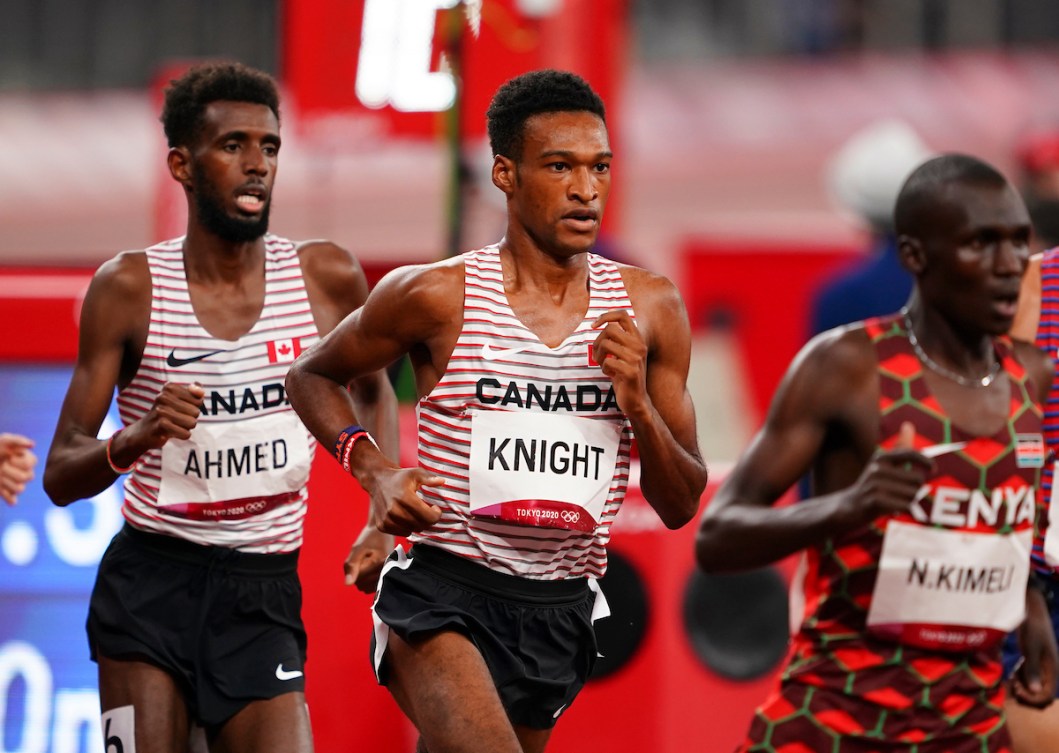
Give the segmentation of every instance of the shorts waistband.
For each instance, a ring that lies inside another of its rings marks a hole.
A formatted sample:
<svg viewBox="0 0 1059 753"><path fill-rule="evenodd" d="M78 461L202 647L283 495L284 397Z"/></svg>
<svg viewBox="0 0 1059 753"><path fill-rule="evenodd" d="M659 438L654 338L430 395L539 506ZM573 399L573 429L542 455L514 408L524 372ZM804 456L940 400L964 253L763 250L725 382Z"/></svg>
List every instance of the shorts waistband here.
<svg viewBox="0 0 1059 753"><path fill-rule="evenodd" d="M588 580L584 577L559 580L537 580L495 571L486 566L434 546L417 543L410 549L410 557L437 576L471 589L499 598L533 603L558 605L578 602L589 593Z"/></svg>
<svg viewBox="0 0 1059 753"><path fill-rule="evenodd" d="M191 565L208 566L239 574L252 575L278 575L296 572L299 551L270 554L240 551L232 548L199 544L172 536L144 531L126 522L117 535L131 544L161 557Z"/></svg>

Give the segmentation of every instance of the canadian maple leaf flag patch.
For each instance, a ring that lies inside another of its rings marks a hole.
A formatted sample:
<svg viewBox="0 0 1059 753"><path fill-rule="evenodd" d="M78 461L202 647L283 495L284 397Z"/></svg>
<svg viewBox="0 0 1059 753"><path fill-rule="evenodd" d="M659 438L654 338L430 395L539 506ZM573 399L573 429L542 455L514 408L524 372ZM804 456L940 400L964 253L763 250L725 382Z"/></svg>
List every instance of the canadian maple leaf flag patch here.
<svg viewBox="0 0 1059 753"><path fill-rule="evenodd" d="M299 338L278 339L267 343L269 363L292 362L302 351Z"/></svg>

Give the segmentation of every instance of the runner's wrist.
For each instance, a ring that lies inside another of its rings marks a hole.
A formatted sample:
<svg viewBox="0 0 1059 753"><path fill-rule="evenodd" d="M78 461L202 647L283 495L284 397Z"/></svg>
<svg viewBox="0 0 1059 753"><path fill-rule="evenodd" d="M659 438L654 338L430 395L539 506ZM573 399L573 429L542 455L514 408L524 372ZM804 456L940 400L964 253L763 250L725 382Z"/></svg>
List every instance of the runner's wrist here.
<svg viewBox="0 0 1059 753"><path fill-rule="evenodd" d="M105 452L108 465L116 475L123 475L129 473L134 469L139 458L139 454L132 458L128 450L128 446L124 441L124 437L120 437L124 431L123 427L110 436L106 441Z"/></svg>
<svg viewBox="0 0 1059 753"><path fill-rule="evenodd" d="M826 513L823 523L823 535L827 538L839 536L872 524L877 519L888 514L886 510L878 507L859 498L859 487L853 486L835 493L818 497L816 499L825 500L831 505L831 509L819 508Z"/></svg>
<svg viewBox="0 0 1059 753"><path fill-rule="evenodd" d="M627 405L622 405L621 408L626 417L634 427L639 427L641 433L650 428L654 424L657 414L649 397L645 396L642 400L633 401L629 400Z"/></svg>
<svg viewBox="0 0 1059 753"><path fill-rule="evenodd" d="M378 446L368 431L359 425L353 424L340 431L333 446L333 454L346 472L360 480L363 472L357 460L363 460L363 448L357 450L357 445L370 445L377 450Z"/></svg>

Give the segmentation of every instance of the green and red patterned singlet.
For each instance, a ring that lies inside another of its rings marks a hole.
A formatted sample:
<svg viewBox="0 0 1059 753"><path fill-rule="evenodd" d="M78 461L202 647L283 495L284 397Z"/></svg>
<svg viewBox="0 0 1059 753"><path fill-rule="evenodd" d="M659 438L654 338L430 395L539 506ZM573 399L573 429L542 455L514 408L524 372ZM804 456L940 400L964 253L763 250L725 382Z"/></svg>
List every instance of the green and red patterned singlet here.
<svg viewBox="0 0 1059 753"><path fill-rule="evenodd" d="M1009 339L997 338L994 345L1010 384L1009 419L991 436L973 436L952 423L930 390L900 314L863 323L877 353L880 394L880 449L893 448L903 422L914 424L916 449L937 453L934 470L906 514L886 517L809 550L804 563L804 612L777 689L756 712L743 751L779 753L1005 753L1011 750L1001 711L1004 697L999 645L1005 633L1022 621L1040 470L1045 460L1040 409L1025 371L1013 355Z"/></svg>

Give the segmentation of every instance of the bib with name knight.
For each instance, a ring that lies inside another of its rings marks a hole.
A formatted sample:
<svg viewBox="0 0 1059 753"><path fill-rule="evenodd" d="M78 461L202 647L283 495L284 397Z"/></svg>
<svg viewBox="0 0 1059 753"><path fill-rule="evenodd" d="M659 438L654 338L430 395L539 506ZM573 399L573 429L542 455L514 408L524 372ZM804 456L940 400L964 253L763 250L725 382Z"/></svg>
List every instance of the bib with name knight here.
<svg viewBox="0 0 1059 753"><path fill-rule="evenodd" d="M915 425L917 449L935 448L935 470L922 486L907 513L880 521L884 531L866 627L876 635L904 644L935 650L964 652L992 647L1022 621L1037 502L1036 496L1044 454L1040 409L1033 401L1026 373L1012 354L1009 340L997 339L996 352L1008 377L1011 394L1008 421L992 436L974 436L954 425L930 391L919 362L909 344L901 318L881 323L874 339L879 359L882 449L892 447L903 421Z"/></svg>

